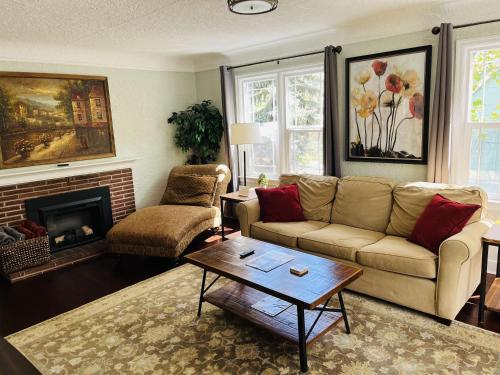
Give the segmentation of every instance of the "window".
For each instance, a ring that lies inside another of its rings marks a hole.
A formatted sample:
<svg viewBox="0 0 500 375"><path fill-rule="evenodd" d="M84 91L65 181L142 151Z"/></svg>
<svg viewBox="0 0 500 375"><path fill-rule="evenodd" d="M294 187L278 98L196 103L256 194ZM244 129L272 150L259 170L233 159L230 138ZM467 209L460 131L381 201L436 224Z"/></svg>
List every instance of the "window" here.
<svg viewBox="0 0 500 375"><path fill-rule="evenodd" d="M237 78L238 106L238 120L242 122L252 122L260 124L263 137L263 144L240 146L240 152L247 150L247 173L249 177L257 177L262 172L275 179L282 173L302 173L323 174L323 67L313 69L278 72L266 75Z"/></svg>
<svg viewBox="0 0 500 375"><path fill-rule="evenodd" d="M97 118L98 120L102 120L103 119L102 112L97 111L99 112L95 113L97 114Z"/></svg>
<svg viewBox="0 0 500 375"><path fill-rule="evenodd" d="M486 190L491 200L500 200L500 40L490 40L485 42L468 42L458 45L457 52L457 76L454 107L454 122L456 133L453 146L453 155L455 160L453 176L457 183L476 185Z"/></svg>
<svg viewBox="0 0 500 375"><path fill-rule="evenodd" d="M82 121L83 119L82 115L80 114L77 115L79 121Z"/></svg>
<svg viewBox="0 0 500 375"><path fill-rule="evenodd" d="M101 107L101 102L100 98L95 98L95 103L96 107Z"/></svg>

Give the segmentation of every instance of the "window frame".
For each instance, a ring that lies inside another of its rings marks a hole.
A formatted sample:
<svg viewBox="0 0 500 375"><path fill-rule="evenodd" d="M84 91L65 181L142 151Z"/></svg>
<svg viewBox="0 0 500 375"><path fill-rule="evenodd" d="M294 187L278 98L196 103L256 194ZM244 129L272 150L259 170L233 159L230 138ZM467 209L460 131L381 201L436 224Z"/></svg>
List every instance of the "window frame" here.
<svg viewBox="0 0 500 375"><path fill-rule="evenodd" d="M494 36L495 37L478 38L456 41L456 59L454 83L454 92L452 106L452 144L451 179L453 183L460 184L468 184L469 178L469 171L471 152L471 142L473 129L485 129L500 126L500 122L472 122L469 118L470 107L469 98L471 79L470 73L471 53L476 50L500 48L500 37ZM497 214L500 214L500 196L489 197L490 208Z"/></svg>
<svg viewBox="0 0 500 375"><path fill-rule="evenodd" d="M317 131L321 132L324 138L324 125L322 124L317 128L308 130L300 128L294 129L288 129L287 125L286 94L286 85L285 81L287 77L303 74L320 73L324 74L324 64L311 64L289 67L285 68L271 69L264 71L250 73L236 74L235 79L236 107L236 116L238 121L244 121L244 106L243 87L244 83L249 81L270 79L271 78L276 80L276 102L277 108L276 115L276 119L278 126L278 139L276 143L276 162L277 176L289 172L291 163L289 158L290 150L290 139L293 132L306 131ZM242 179L243 163L240 154L244 146L239 149L238 155L239 165L239 178ZM257 176L247 176L247 181L256 182ZM277 181L277 177L269 179L272 181Z"/></svg>

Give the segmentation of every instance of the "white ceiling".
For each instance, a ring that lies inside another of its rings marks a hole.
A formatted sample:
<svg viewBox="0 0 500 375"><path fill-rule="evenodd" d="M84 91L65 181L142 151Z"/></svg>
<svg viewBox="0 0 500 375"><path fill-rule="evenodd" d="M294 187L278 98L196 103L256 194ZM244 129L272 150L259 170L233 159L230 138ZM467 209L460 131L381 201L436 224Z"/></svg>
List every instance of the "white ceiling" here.
<svg viewBox="0 0 500 375"><path fill-rule="evenodd" d="M134 55L138 66L148 59L161 58L161 64L182 57L181 64L188 64L186 58L197 57L212 54L225 54L240 49L308 34L356 27L370 39L370 30L385 30L390 33L412 32L443 21L466 22L491 18L493 13L500 14L497 0L288 0L280 0L278 10L271 13L254 16L243 16L230 13L224 0L0 0L0 58L15 58L8 55L16 50L36 56L50 53L55 56L54 61L65 56L75 63L91 51L96 55L102 54L109 57L111 51L116 52L122 61ZM498 6L489 8L488 3ZM66 51L57 53L57 49Z"/></svg>

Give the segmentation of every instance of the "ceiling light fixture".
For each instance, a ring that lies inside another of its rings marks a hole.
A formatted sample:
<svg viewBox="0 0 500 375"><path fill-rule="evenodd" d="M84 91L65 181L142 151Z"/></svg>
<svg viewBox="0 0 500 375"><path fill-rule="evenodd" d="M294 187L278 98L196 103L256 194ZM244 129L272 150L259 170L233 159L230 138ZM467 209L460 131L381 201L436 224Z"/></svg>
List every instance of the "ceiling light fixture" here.
<svg viewBox="0 0 500 375"><path fill-rule="evenodd" d="M265 13L270 12L276 9L278 5L278 0L228 0L228 6L230 11L237 14L248 15L262 14Z"/></svg>

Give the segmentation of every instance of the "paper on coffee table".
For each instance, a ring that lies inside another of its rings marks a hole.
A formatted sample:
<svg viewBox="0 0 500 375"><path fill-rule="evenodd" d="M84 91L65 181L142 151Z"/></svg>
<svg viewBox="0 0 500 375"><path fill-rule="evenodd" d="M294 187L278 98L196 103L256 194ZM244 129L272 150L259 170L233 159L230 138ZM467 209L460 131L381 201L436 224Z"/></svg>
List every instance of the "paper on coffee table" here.
<svg viewBox="0 0 500 375"><path fill-rule="evenodd" d="M290 307L292 304L275 297L271 296L267 296L261 300L251 306L251 307L272 317L273 317L279 314L283 311Z"/></svg>
<svg viewBox="0 0 500 375"><path fill-rule="evenodd" d="M268 272L294 259L295 257L290 255L275 251L270 251L258 257L253 259L246 263L246 265L260 270L266 272Z"/></svg>

